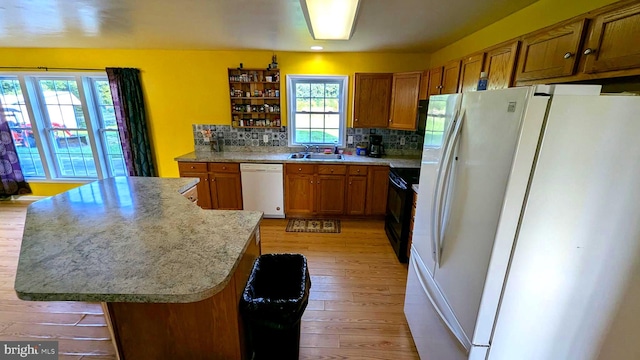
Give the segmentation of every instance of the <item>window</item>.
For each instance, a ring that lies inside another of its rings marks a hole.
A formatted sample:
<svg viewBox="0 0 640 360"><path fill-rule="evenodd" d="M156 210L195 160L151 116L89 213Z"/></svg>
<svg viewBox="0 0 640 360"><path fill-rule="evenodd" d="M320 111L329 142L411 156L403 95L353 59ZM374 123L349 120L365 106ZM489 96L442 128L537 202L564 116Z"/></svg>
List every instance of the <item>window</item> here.
<svg viewBox="0 0 640 360"><path fill-rule="evenodd" d="M289 145L317 144L322 145L338 143L341 147L345 145L346 101L347 76L309 76L287 75L288 120L290 132Z"/></svg>
<svg viewBox="0 0 640 360"><path fill-rule="evenodd" d="M449 110L446 98L435 97L429 99L429 112L427 113L424 138L424 145L428 147L440 147L443 143L445 128L445 121L447 117L447 110L451 111L449 104Z"/></svg>
<svg viewBox="0 0 640 360"><path fill-rule="evenodd" d="M27 179L45 179L49 180L64 179L93 179L126 175L126 171L108 82L105 76L89 76L62 74L33 75L29 74L11 75L0 75L0 100L11 129L23 172Z"/></svg>

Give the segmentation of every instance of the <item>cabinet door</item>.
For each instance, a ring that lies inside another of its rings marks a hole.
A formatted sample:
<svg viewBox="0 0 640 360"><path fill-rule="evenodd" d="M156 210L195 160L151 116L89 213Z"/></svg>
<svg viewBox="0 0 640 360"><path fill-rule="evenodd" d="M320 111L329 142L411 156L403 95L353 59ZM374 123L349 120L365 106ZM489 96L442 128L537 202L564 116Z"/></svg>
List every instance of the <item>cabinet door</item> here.
<svg viewBox="0 0 640 360"><path fill-rule="evenodd" d="M576 67L576 55L579 50L579 48L585 26L585 20L581 20L570 24L554 28L544 32L524 37L522 47L521 55L519 58L518 66L517 81L526 80L545 79L549 78L573 75Z"/></svg>
<svg viewBox="0 0 640 360"><path fill-rule="evenodd" d="M374 73L370 74L362 73L355 73L354 98L354 116L353 127L363 127L368 128L372 127L381 128L386 128L388 122L390 105L392 82L393 74L387 73Z"/></svg>
<svg viewBox="0 0 640 360"><path fill-rule="evenodd" d="M617 10L596 17L593 27L583 53L586 56L585 61L585 73L592 73L640 67L640 3Z"/></svg>
<svg viewBox="0 0 640 360"><path fill-rule="evenodd" d="M427 71L422 72L422 78L421 76L419 95L419 100L427 100L429 95L428 96L429 90L429 81L430 77L428 69Z"/></svg>
<svg viewBox="0 0 640 360"><path fill-rule="evenodd" d="M460 87L459 92L463 92L476 91L481 72L482 72L484 59L484 53L479 54L467 57L462 61L460 76Z"/></svg>
<svg viewBox="0 0 640 360"><path fill-rule="evenodd" d="M315 193L314 195L315 184L314 175L308 174L294 174L286 176L285 189L285 211L287 214L293 214L312 215L314 210Z"/></svg>
<svg viewBox="0 0 640 360"><path fill-rule="evenodd" d="M214 209L227 210L242 210L243 205L242 201L241 180L240 173L210 173L211 183L211 195Z"/></svg>
<svg viewBox="0 0 640 360"><path fill-rule="evenodd" d="M209 174L207 173L198 173L180 172L180 177L190 177L199 178L200 180L197 186L197 203L201 208L206 209L212 209L211 193L210 189Z"/></svg>
<svg viewBox="0 0 640 360"><path fill-rule="evenodd" d="M389 121L389 128L405 130L416 130L418 100L420 83L422 72L409 72L407 73L397 73L393 75L393 82L391 104L391 115Z"/></svg>
<svg viewBox="0 0 640 360"><path fill-rule="evenodd" d="M511 44L488 50L486 54L484 69L488 76L488 81L487 90L491 90L507 88L511 86L513 82L513 78L515 70L515 63L519 42L520 41L516 41Z"/></svg>
<svg viewBox="0 0 640 360"><path fill-rule="evenodd" d="M385 215L388 195L388 185L389 177L388 179L389 168L385 166L371 166L368 170L367 198L366 201L366 211L367 215Z"/></svg>
<svg viewBox="0 0 640 360"><path fill-rule="evenodd" d="M443 67L437 67L429 70L429 75L428 96L441 94L443 74Z"/></svg>
<svg viewBox="0 0 640 360"><path fill-rule="evenodd" d="M443 77L442 81L441 94L449 94L456 93L458 89L458 83L460 72L461 60L455 60L457 61L452 61L446 64L443 70Z"/></svg>
<svg viewBox="0 0 640 360"><path fill-rule="evenodd" d="M345 175L317 175L317 210L318 214L335 215L343 215L345 211L344 201L345 202Z"/></svg>
<svg viewBox="0 0 640 360"><path fill-rule="evenodd" d="M365 204L366 206L366 200L367 176L349 176L347 182L347 190L346 211L347 215L364 215L366 211Z"/></svg>

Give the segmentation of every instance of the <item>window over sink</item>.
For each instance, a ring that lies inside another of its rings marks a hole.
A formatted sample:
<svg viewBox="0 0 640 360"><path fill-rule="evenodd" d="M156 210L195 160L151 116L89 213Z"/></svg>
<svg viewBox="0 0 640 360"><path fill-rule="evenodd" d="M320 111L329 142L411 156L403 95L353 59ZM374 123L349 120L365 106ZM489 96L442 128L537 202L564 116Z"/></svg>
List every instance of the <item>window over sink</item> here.
<svg viewBox="0 0 640 360"><path fill-rule="evenodd" d="M289 146L306 145L332 145L337 142L338 146L345 146L347 89L348 76L322 76L300 75L287 75L287 86L289 138Z"/></svg>

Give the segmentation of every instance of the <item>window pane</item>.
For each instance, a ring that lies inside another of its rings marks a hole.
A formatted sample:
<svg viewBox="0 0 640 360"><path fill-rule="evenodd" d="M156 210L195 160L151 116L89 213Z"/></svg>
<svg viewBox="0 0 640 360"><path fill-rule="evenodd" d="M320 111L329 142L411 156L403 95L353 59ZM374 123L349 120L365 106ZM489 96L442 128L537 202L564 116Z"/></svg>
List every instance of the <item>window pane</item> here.
<svg viewBox="0 0 640 360"><path fill-rule="evenodd" d="M298 112L310 112L311 110L310 99L308 98L296 98L296 107L295 111Z"/></svg>
<svg viewBox="0 0 640 360"><path fill-rule="evenodd" d="M324 131L321 129L311 129L311 142L316 143L324 143Z"/></svg>
<svg viewBox="0 0 640 360"><path fill-rule="evenodd" d="M51 129L48 132L52 150L57 161L59 176L71 178L76 177L97 177L97 173L94 155L89 142L89 134L86 130L86 123L82 109L83 105L79 97L77 85L75 79L47 80L40 79L38 83L45 101L47 115Z"/></svg>
<svg viewBox="0 0 640 360"><path fill-rule="evenodd" d="M310 115L308 114L296 114L295 117L295 125L296 129L301 128L309 128L310 126Z"/></svg>
<svg viewBox="0 0 640 360"><path fill-rule="evenodd" d="M15 145L22 170L25 177L44 177L45 173L41 158L32 129L32 124L29 116L20 84L17 78L7 77L2 77L0 80L0 99L4 112L4 116L8 122L10 127L13 141Z"/></svg>
<svg viewBox="0 0 640 360"><path fill-rule="evenodd" d="M330 128L339 128L339 120L340 122L339 114L329 114L325 115L325 127Z"/></svg>
<svg viewBox="0 0 640 360"><path fill-rule="evenodd" d="M311 111L314 112L323 112L325 111L324 104L324 99L322 98L312 98L311 101Z"/></svg>
<svg viewBox="0 0 640 360"><path fill-rule="evenodd" d="M337 99L326 99L325 102L325 111L328 112L339 112L339 100Z"/></svg>
<svg viewBox="0 0 640 360"><path fill-rule="evenodd" d="M296 128L295 133L295 139L297 143L308 143L311 141L310 138L310 130L308 129L300 129Z"/></svg>
<svg viewBox="0 0 640 360"><path fill-rule="evenodd" d="M339 85L337 84L326 84L325 89L325 97L330 98L335 98L337 99L339 95Z"/></svg>
<svg viewBox="0 0 640 360"><path fill-rule="evenodd" d="M339 129L325 129L325 142L328 143L332 143L336 141L339 141Z"/></svg>
<svg viewBox="0 0 640 360"><path fill-rule="evenodd" d="M297 83L295 87L296 91L296 96L297 98L306 97L310 97L310 84L298 83Z"/></svg>
<svg viewBox="0 0 640 360"><path fill-rule="evenodd" d="M102 133L102 142L108 169L110 176L126 176L127 174L115 115L109 84L107 80L100 80L94 79L92 88L94 92L93 96L98 107L100 122L100 130Z"/></svg>
<svg viewBox="0 0 640 360"><path fill-rule="evenodd" d="M319 128L321 129L325 127L324 120L324 114L312 114L311 117L311 128Z"/></svg>
<svg viewBox="0 0 640 360"><path fill-rule="evenodd" d="M324 96L324 91L325 85L323 84L311 84L311 97L318 97L323 98Z"/></svg>

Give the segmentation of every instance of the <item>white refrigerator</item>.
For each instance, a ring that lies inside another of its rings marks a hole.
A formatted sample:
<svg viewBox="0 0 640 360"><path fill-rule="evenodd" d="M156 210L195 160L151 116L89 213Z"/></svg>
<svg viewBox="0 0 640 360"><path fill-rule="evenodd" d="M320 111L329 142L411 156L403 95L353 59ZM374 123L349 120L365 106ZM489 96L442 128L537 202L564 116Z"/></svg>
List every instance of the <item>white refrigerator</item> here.
<svg viewBox="0 0 640 360"><path fill-rule="evenodd" d="M555 86L526 87L430 97L404 311L414 340L421 358L433 360L482 359L504 360L613 359L640 359L640 171L640 97L600 95L600 86Z"/></svg>

